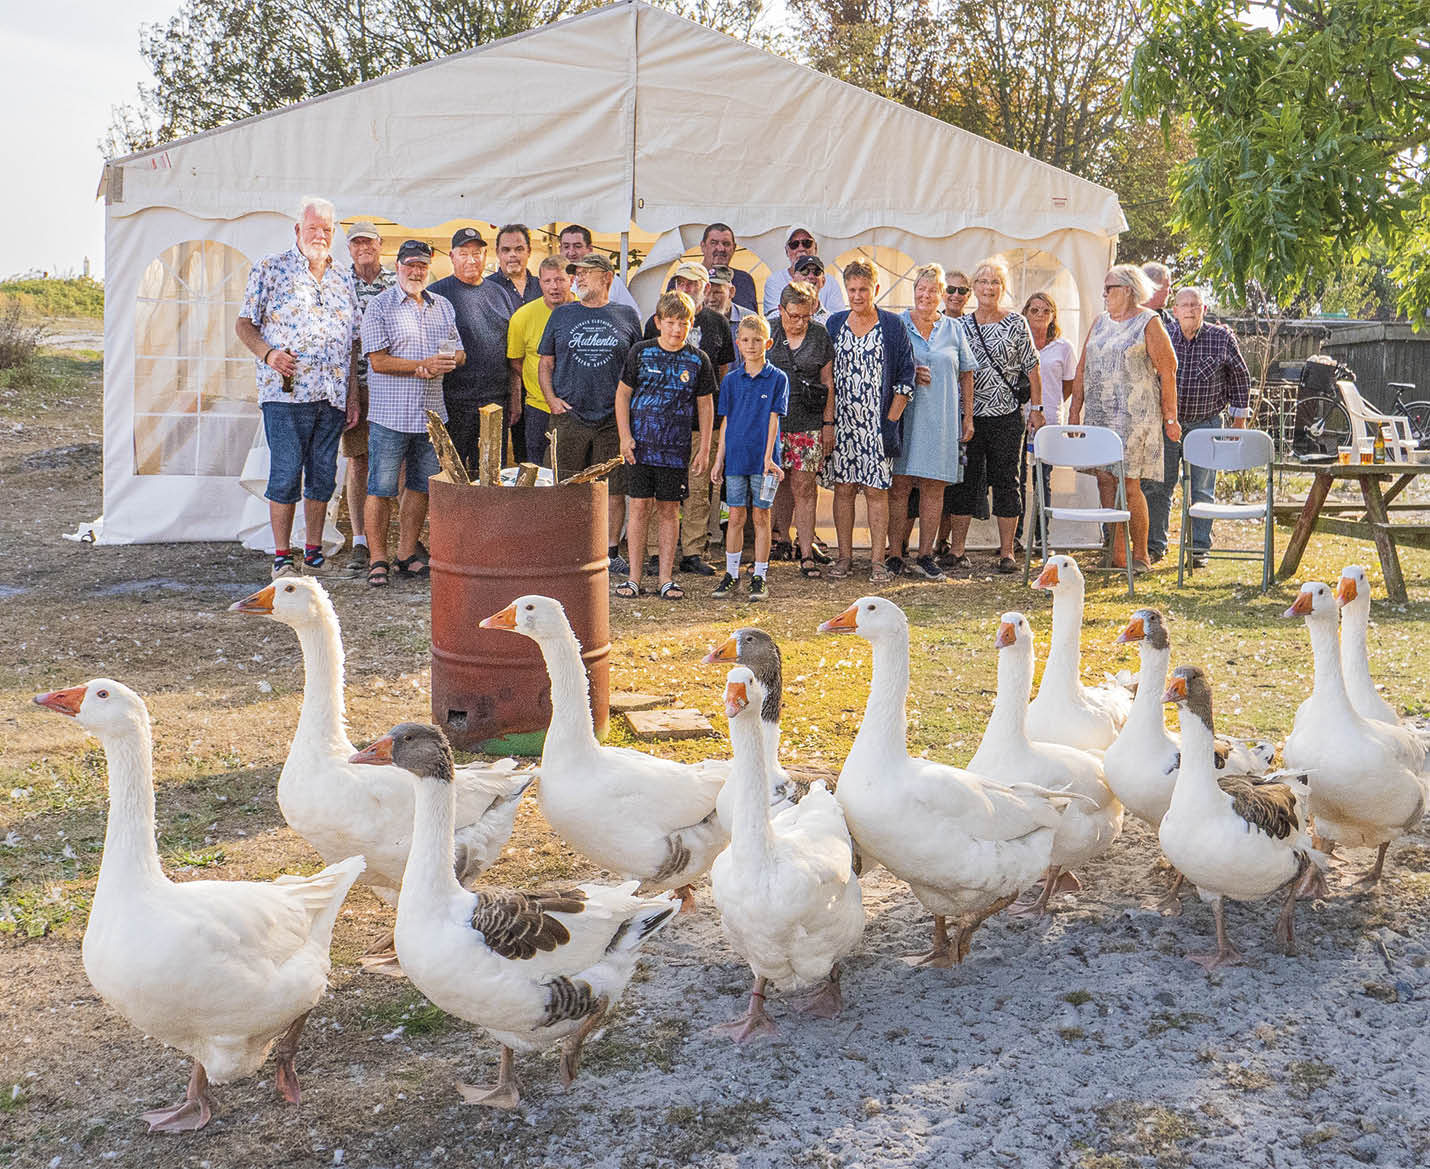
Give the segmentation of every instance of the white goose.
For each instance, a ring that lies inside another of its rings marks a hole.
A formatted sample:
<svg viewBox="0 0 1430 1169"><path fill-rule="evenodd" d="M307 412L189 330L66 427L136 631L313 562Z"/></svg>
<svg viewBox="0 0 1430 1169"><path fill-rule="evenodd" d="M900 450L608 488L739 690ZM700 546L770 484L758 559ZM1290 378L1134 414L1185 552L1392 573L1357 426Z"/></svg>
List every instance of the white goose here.
<svg viewBox="0 0 1430 1169"><path fill-rule="evenodd" d="M746 1014L721 1028L737 1042L777 1031L764 1008L767 981L786 987L820 987L797 1005L823 1017L834 1017L842 1008L838 962L853 950L863 934L864 918L859 880L852 874L850 838L840 808L822 782L814 784L801 802L771 816L760 712L766 693L750 669L739 665L729 672L724 696L735 760L726 787L732 798L731 843L716 859L711 870L712 891L727 937L756 975Z"/></svg>
<svg viewBox="0 0 1430 1169"><path fill-rule="evenodd" d="M1288 886L1275 934L1288 954L1294 954L1294 908L1298 894L1320 875L1305 827L1306 819L1302 793L1291 784L1218 773L1213 762L1213 718L1210 686L1199 667L1177 667L1164 700L1177 703L1181 712L1182 759L1171 803L1160 824L1159 839L1167 859L1197 887L1201 899L1212 904L1219 945L1215 954L1188 956L1209 971L1224 963L1241 961L1242 956L1227 939L1222 899L1255 900Z"/></svg>
<svg viewBox="0 0 1430 1169"><path fill-rule="evenodd" d="M716 813L716 799L730 767L728 759L689 764L655 757L633 749L602 745L596 739L579 643L559 602L549 597L528 594L480 623L482 628L513 630L538 642L550 677L552 713L541 762L540 807L549 824L571 847L604 869L638 880L651 889L678 889L685 911L694 909L693 886L729 841Z"/></svg>
<svg viewBox="0 0 1430 1169"><path fill-rule="evenodd" d="M743 627L701 659L703 664L743 664L755 674L764 696L759 713L765 747L764 758L772 808L778 810L799 802L810 785L793 779L779 762L780 722L782 703L782 658L778 646L768 632L754 627ZM728 782L721 788L716 805L719 819L729 832L734 800L732 789Z"/></svg>
<svg viewBox="0 0 1430 1169"><path fill-rule="evenodd" d="M1165 725L1163 696L1166 687L1171 655L1169 637L1164 616L1154 608L1137 609L1116 640L1117 644L1137 644L1140 660L1137 688L1128 718L1118 736L1102 757L1106 781L1127 810L1153 827L1157 827L1170 804L1180 764L1181 742ZM1239 775L1262 775L1271 768L1276 744L1264 741L1247 742L1218 736L1214 744L1216 769Z"/></svg>
<svg viewBox="0 0 1430 1169"><path fill-rule="evenodd" d="M446 859L452 850L455 808L452 755L444 735L438 728L407 722L352 757L355 763L398 767L415 777L414 837L399 896L396 933L397 956L412 983L439 1008L482 1027L503 1045L498 1080L491 1090L457 1085L464 1101L503 1108L516 1107L520 1098L512 1049L531 1051L561 1044L560 1075L566 1086L575 1078L583 1042L630 982L641 944L671 919L679 905L672 896L639 897L634 881L618 887L589 884L554 893L472 892L460 885Z"/></svg>
<svg viewBox="0 0 1430 1169"><path fill-rule="evenodd" d="M1034 651L1032 631L1024 614L1015 611L1003 614L995 641L998 651L998 687L993 711L978 749L966 767L972 773L1007 783L1021 781L1062 792L1075 792L1085 799L1072 801L1062 810L1042 891L1029 910L1042 915L1053 893L1081 888L1071 869L1104 854L1120 835L1124 809L1104 781L1102 764L1095 755L1056 743L1031 742L1027 733L1028 702L1032 683Z"/></svg>
<svg viewBox="0 0 1430 1169"><path fill-rule="evenodd" d="M1034 586L1053 593L1053 613L1048 655L1038 692L1029 708L1029 733L1035 740L1058 743L1084 750L1102 750L1110 745L1129 716L1132 696L1124 686L1112 681L1093 687L1083 686L1080 677L1080 638L1083 620L1085 590L1084 577L1072 556L1056 555L1047 561Z"/></svg>
<svg viewBox="0 0 1430 1169"><path fill-rule="evenodd" d="M151 731L148 712L140 696L116 681L100 678L79 686L36 696L35 703L71 717L101 740L106 755L110 804L100 871L82 946L85 973L104 1001L142 1032L193 1057L194 1064L185 1099L175 1106L143 1113L151 1132L201 1129L212 1116L210 1086L254 1074L277 1042L277 1090L296 1104L301 1096L294 1061L303 1023L326 989L331 937L340 905L364 866L362 856L352 856L310 877L285 876L271 882L201 880L174 884L162 872L156 843Z"/></svg>
<svg viewBox="0 0 1430 1169"><path fill-rule="evenodd" d="M1399 727L1401 723L1398 713L1379 693L1372 678L1368 658L1368 636L1371 590L1365 569L1357 564L1342 569L1336 591L1340 607L1340 657L1348 694L1353 707L1363 718Z"/></svg>
<svg viewBox="0 0 1430 1169"><path fill-rule="evenodd" d="M906 701L909 684L909 639L907 618L897 606L882 597L866 596L818 628L822 632L859 634L870 641L874 652L871 686L865 714L836 788L836 797L867 867L879 862L908 884L920 902L934 914L933 951L907 960L913 964L947 966L961 962L969 951L971 935L987 918L1009 904L1047 869L1062 804L1068 799L1032 785L1007 786L954 767L907 755ZM947 917L955 918L954 937L948 937Z"/></svg>
<svg viewBox="0 0 1430 1169"><path fill-rule="evenodd" d="M327 861L360 852L369 863L362 881L386 902L395 906L411 838L413 806L412 783L398 767L356 767L348 761L356 749L348 735L345 713L343 648L338 618L323 586L305 577L285 577L231 606L229 611L268 617L292 628L300 639L304 668L304 693L299 722L277 785L277 800L287 823ZM457 812L454 863L458 879L468 884L493 864L510 838L519 800L537 772L518 769L514 759L492 764L470 764L456 769ZM390 935L373 948L384 951L391 943Z"/></svg>
<svg viewBox="0 0 1430 1169"><path fill-rule="evenodd" d="M1381 877L1389 842L1416 828L1425 812L1427 797L1426 750L1409 730L1364 718L1353 708L1344 678L1337 634L1337 601L1331 589L1320 581L1305 582L1285 617L1304 616L1315 660L1313 693L1300 705L1283 753L1286 766L1312 774L1310 808L1318 841L1351 846L1377 846L1376 862L1361 884L1374 885Z"/></svg>

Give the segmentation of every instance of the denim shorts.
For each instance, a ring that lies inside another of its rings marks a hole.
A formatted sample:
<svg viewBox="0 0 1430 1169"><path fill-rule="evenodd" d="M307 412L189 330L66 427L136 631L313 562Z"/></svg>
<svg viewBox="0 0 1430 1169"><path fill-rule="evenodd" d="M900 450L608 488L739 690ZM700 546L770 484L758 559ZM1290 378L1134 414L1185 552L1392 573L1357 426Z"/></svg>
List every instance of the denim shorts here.
<svg viewBox="0 0 1430 1169"><path fill-rule="evenodd" d="M267 402L261 405L266 440L270 454L270 466L265 498L278 504L296 504L301 496L314 501L328 502L334 494L338 445L346 420L345 411L323 401L306 403Z"/></svg>
<svg viewBox="0 0 1430 1169"><path fill-rule="evenodd" d="M769 509L773 504L760 501L760 493L764 476L760 475L725 475L725 502L729 508L744 508Z"/></svg>
<svg viewBox="0 0 1430 1169"><path fill-rule="evenodd" d="M406 465L405 480L407 489L427 494L428 479L441 471L440 465L426 433L406 433L393 430L369 421L368 449L369 465L367 491L371 497L392 498L398 495L399 472L404 460Z"/></svg>

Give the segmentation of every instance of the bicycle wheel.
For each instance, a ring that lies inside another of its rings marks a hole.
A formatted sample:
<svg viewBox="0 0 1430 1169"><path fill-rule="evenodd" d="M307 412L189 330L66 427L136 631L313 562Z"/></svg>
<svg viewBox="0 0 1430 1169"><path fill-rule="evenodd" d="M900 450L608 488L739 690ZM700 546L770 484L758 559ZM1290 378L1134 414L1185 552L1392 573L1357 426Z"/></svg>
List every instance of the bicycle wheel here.
<svg viewBox="0 0 1430 1169"><path fill-rule="evenodd" d="M1412 435L1423 448L1430 439L1430 401L1415 401L1404 404L1404 414L1408 419Z"/></svg>
<svg viewBox="0 0 1430 1169"><path fill-rule="evenodd" d="M1295 427L1293 433L1293 451L1297 454L1324 454L1336 456L1338 446L1350 446L1351 425L1348 413L1338 399L1320 395L1313 395L1302 399L1296 404Z"/></svg>

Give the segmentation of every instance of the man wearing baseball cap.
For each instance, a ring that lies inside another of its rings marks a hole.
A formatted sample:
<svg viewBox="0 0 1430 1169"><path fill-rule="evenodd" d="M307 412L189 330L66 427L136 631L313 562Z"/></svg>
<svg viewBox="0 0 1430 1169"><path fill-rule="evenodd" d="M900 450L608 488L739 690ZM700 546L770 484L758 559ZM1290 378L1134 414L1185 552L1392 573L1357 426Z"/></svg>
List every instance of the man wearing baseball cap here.
<svg viewBox="0 0 1430 1169"><path fill-rule="evenodd" d="M423 240L409 239L398 248L396 285L373 298L362 320L362 349L369 362L369 470L366 527L372 550L367 582L375 588L388 585L390 568L386 553L391 500L399 494L399 475L405 466L406 491L401 498L396 569L403 578L426 578L429 574L428 554L418 540L428 511L428 479L441 470L427 434L426 411L448 420L441 379L465 362L451 302L425 288L434 249Z"/></svg>
<svg viewBox="0 0 1430 1169"><path fill-rule="evenodd" d="M705 306L723 317L729 325L733 333L739 322L745 316L750 315L750 310L734 302L734 270L727 265L718 265L709 270L709 279L705 293Z"/></svg>
<svg viewBox="0 0 1430 1169"><path fill-rule="evenodd" d="M777 319L781 293L786 285L798 278L817 285L820 292L820 301L827 315L848 307L842 291L836 280L825 280L823 262L818 255L818 245L812 232L803 227L794 227L786 239L785 249L789 264L787 269L774 272L765 281L762 298L767 315ZM812 279L813 271L807 264L811 259L818 264L819 282ZM798 267L803 261L807 267L802 270Z"/></svg>
<svg viewBox="0 0 1430 1169"><path fill-rule="evenodd" d="M365 576L370 562L365 526L366 484L368 473L368 361L359 354L355 360L358 400L357 421L346 429L341 438L341 452L348 459L345 490L354 546L347 562L347 574L352 577ZM363 312L375 296L395 284L395 273L381 265L381 235L375 225L367 221L358 221L347 229L348 248L352 264L352 280L359 307Z"/></svg>

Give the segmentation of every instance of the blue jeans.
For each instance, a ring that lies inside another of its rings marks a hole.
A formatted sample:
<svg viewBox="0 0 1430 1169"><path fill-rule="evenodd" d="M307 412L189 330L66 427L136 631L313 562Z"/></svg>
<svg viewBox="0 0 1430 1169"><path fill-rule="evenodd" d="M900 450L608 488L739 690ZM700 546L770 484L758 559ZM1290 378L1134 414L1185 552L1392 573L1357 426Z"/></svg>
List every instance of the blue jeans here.
<svg viewBox="0 0 1430 1169"><path fill-rule="evenodd" d="M765 502L760 496L764 475L730 475L726 474L725 479L725 496L727 505L732 508L745 508L749 507L767 510L772 507L772 502Z"/></svg>
<svg viewBox="0 0 1430 1169"><path fill-rule="evenodd" d="M1154 558L1165 555L1172 496L1179 475L1182 452L1182 442L1171 442L1163 433L1164 475L1162 480L1142 479L1141 483L1149 514L1149 551ZM1216 471L1194 466L1191 470L1192 502L1214 502ZM1212 547L1212 520L1195 518L1192 522L1192 548L1195 553L1209 552ZM1226 423L1219 415L1182 426L1184 433L1198 429L1223 427Z"/></svg>
<svg viewBox="0 0 1430 1169"><path fill-rule="evenodd" d="M269 402L260 405L270 454L270 466L265 498L277 504L297 504L301 494L309 500L328 502L334 493L337 451L346 419L345 411L323 401L303 403Z"/></svg>
<svg viewBox="0 0 1430 1169"><path fill-rule="evenodd" d="M440 472L441 468L427 434L399 432L369 421L369 469L367 491L372 497L391 498L398 496L399 473L405 461L405 482L408 490L427 494L428 479Z"/></svg>

